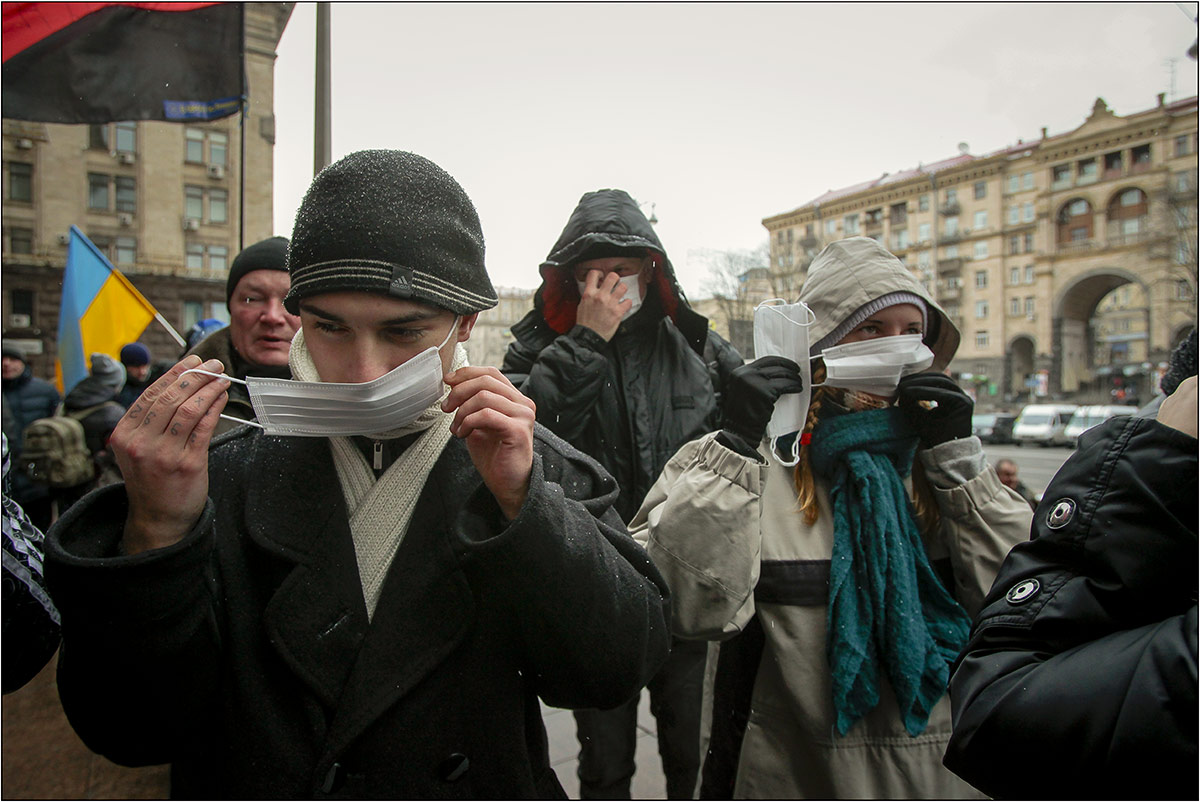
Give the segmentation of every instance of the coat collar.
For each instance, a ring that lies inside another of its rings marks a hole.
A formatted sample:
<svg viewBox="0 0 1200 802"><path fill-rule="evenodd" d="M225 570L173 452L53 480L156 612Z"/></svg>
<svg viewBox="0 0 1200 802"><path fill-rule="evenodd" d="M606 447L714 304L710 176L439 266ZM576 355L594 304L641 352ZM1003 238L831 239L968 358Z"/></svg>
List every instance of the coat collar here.
<svg viewBox="0 0 1200 802"><path fill-rule="evenodd" d="M266 605L264 621L268 639L285 664L309 686L333 715L326 733L326 750L334 755L433 670L464 638L475 615L472 595L447 535L459 505L453 500L465 498L480 481L464 446L453 440L439 457L419 498L405 536L388 571L373 622L368 622L345 505L325 438L284 438L259 435L255 466L278 466L278 479L253 483L247 490L243 525L253 543L291 567Z"/></svg>

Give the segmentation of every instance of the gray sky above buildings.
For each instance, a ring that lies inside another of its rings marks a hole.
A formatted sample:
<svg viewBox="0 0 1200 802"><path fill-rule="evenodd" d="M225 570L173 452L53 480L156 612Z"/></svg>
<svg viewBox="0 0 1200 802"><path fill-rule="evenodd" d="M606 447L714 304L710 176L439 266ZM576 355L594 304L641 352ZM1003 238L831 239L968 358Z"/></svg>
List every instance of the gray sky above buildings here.
<svg viewBox="0 0 1200 802"><path fill-rule="evenodd" d="M657 230L689 296L700 297L710 277L702 251L751 248L767 240L762 218L798 207L827 191L953 156L962 141L978 156L1040 135L1066 132L1082 124L1099 96L1120 116L1153 107L1160 91L1171 100L1197 94L1197 65L1184 54L1196 37L1196 3L804 4L573 3L485 4L332 4L332 158L365 148L408 149L434 160L459 180L478 208L487 242L488 266L496 286L533 288L538 284L537 270L581 194L602 187L624 188L658 214ZM298 3L279 46L276 74L275 228L286 236L312 175L315 4Z"/></svg>

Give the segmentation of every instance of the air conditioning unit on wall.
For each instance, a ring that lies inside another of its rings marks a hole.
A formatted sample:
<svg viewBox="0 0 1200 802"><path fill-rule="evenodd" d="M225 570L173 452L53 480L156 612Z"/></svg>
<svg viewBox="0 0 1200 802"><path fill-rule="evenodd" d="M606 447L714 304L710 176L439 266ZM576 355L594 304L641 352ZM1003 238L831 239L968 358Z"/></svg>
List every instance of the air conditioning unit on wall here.
<svg viewBox="0 0 1200 802"><path fill-rule="evenodd" d="M198 219L194 218L184 217L182 220L182 229L185 231L194 231L198 230L200 222Z"/></svg>
<svg viewBox="0 0 1200 802"><path fill-rule="evenodd" d="M70 238L68 234L58 234L56 237L57 244L61 246L65 246L69 245Z"/></svg>
<svg viewBox="0 0 1200 802"><path fill-rule="evenodd" d="M19 138L14 142L16 148L24 150L32 149L34 144L33 140L29 138Z"/></svg>
<svg viewBox="0 0 1200 802"><path fill-rule="evenodd" d="M225 176L225 168L223 165L215 164L207 165L207 173L209 178L218 179L223 179Z"/></svg>
<svg viewBox="0 0 1200 802"><path fill-rule="evenodd" d="M121 164L130 165L135 163L136 157L133 152L120 152L118 155L118 160Z"/></svg>
<svg viewBox="0 0 1200 802"><path fill-rule="evenodd" d="M118 216L118 224L124 227L130 227L133 223L133 215L128 213L120 213Z"/></svg>
<svg viewBox="0 0 1200 802"><path fill-rule="evenodd" d="M14 313L9 315L8 322L8 326L15 328L28 328L31 324L31 317L27 314Z"/></svg>

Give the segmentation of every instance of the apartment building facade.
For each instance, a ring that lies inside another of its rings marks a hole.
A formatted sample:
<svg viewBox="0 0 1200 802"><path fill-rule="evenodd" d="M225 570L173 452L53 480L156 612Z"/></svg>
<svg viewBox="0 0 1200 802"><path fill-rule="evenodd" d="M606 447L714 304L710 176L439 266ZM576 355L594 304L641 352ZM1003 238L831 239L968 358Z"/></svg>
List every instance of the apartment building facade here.
<svg viewBox="0 0 1200 802"><path fill-rule="evenodd" d="M829 192L796 209L762 220L770 235L772 289L794 298L813 257L830 241L851 236L871 236L897 255L940 303L962 331L962 344L950 368L986 407L1038 397L1102 397L1116 374L1147 398L1160 366L1176 342L1196 324L1196 249L1197 97L1166 104L1162 94L1153 108L1119 117L1097 98L1089 117L1075 130L1017 144L983 156L972 156L964 143L956 157ZM1125 339L1133 342L1139 330L1145 346L1135 349L1097 349L1096 309L1110 292L1128 284L1145 299L1143 319Z"/></svg>
<svg viewBox="0 0 1200 802"><path fill-rule="evenodd" d="M3 119L2 314L4 340L18 342L29 354L36 376L52 377L61 291L69 229L73 224L83 231L181 334L199 319L211 317L227 320L224 287L230 263L241 247L273 235L274 62L278 43L292 11L294 3L246 3L245 8L245 62L248 98L246 114L199 123L119 122L97 125L66 125ZM182 350L164 329L154 322L141 337L156 358L173 361Z"/></svg>

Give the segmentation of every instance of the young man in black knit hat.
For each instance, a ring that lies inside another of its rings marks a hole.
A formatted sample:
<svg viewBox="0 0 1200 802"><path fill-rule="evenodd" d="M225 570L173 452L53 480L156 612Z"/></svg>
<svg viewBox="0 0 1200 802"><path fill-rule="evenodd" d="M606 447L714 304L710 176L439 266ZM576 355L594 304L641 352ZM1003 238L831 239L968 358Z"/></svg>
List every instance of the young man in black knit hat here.
<svg viewBox="0 0 1200 802"><path fill-rule="evenodd" d="M340 796L350 798L563 797L549 759L538 699L559 707L611 707L652 677L669 650L666 587L613 508L617 485L599 465L535 423L534 406L495 369L468 365L464 346L480 311L496 304L475 209L456 181L427 159L397 151L364 151L345 157L317 175L298 213L288 258L291 283L285 304L302 319L288 358L295 380L250 383L261 430L244 426L208 445L229 386L219 362L187 357L144 393L111 439L127 483L95 494L72 510L50 533L46 575L63 621L64 648L59 677L65 709L85 744L122 764L171 762L174 796L228 798Z"/></svg>

